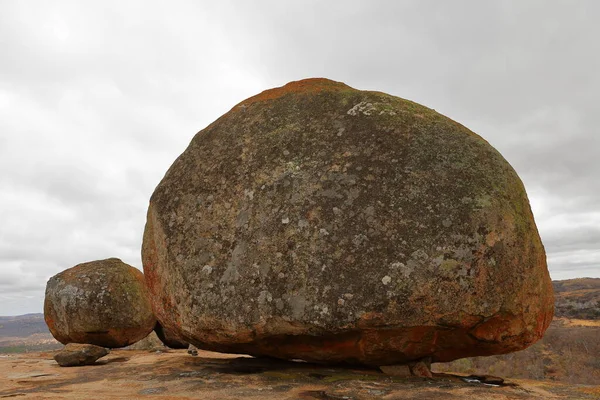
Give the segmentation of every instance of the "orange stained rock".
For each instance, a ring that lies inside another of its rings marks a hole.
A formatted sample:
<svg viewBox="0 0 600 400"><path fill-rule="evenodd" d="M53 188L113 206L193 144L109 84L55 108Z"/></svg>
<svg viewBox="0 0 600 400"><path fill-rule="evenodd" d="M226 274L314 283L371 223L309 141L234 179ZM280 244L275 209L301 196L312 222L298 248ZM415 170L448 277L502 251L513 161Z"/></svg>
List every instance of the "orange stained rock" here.
<svg viewBox="0 0 600 400"><path fill-rule="evenodd" d="M323 78L310 78L291 82L283 86L267 90L264 91L243 101L233 108L250 106L252 103L276 99L290 93L303 93L320 92L326 90L330 92L333 91L341 91L351 89L350 87L343 83Z"/></svg>

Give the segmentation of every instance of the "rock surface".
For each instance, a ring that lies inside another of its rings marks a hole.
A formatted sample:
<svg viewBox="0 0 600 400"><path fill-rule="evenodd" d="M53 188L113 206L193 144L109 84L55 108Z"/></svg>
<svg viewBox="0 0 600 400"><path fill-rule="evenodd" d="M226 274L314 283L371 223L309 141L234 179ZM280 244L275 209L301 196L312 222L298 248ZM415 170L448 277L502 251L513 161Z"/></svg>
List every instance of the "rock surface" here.
<svg viewBox="0 0 600 400"><path fill-rule="evenodd" d="M0 398L77 400L84 399L131 399L194 400L198 399L225 400L341 400L402 399L421 400L444 399L458 400L467 399L503 400L562 399L597 400L600 388L596 380L587 385L567 384L550 380L511 380L501 387L465 382L462 377L445 374L434 374L434 379L429 380L412 377L391 377L373 369L358 369L279 361L265 358L257 359L200 351L199 357L191 358L182 349L159 353L116 349L98 362L99 367L63 368L57 373L57 367L49 353L20 353L0 358Z"/></svg>
<svg viewBox="0 0 600 400"><path fill-rule="evenodd" d="M471 375L467 377L464 379L471 380L476 380L482 383L493 385L502 385L504 382L504 378L488 375Z"/></svg>
<svg viewBox="0 0 600 400"><path fill-rule="evenodd" d="M423 378L432 378L433 376L429 365L422 361L417 362L410 365L410 371L413 376L415 376Z"/></svg>
<svg viewBox="0 0 600 400"><path fill-rule="evenodd" d="M148 292L143 275L140 271L116 258L82 263L52 277L47 283L44 306L44 318L52 335L61 343L86 343L109 348L125 347L147 336L154 328L156 321L152 310Z"/></svg>
<svg viewBox="0 0 600 400"><path fill-rule="evenodd" d="M106 356L110 351L103 347L87 344L68 343L65 348L57 353L54 357L55 361L61 366L64 367L88 365L94 364L99 358Z"/></svg>
<svg viewBox="0 0 600 400"><path fill-rule="evenodd" d="M166 346L173 349L187 349L189 346L189 344L179 338L170 331L166 329L158 322L157 322L154 330L156 334L162 343Z"/></svg>
<svg viewBox="0 0 600 400"><path fill-rule="evenodd" d="M360 91L327 79L308 79L269 90L244 101L196 135L184 153L175 161L151 197L142 249L143 267L158 319L167 328L201 349L329 363L341 362L379 366L405 363L429 357L435 362L473 356L505 353L525 348L541 338L553 316L553 293L544 251L521 180L504 158L481 137L427 107L379 92Z"/></svg>

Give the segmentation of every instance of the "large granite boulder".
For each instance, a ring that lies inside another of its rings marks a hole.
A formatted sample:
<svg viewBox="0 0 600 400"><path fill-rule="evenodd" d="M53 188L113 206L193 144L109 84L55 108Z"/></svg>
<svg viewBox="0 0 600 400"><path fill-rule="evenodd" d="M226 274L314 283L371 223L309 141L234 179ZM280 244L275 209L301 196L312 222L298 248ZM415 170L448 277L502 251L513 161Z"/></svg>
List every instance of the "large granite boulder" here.
<svg viewBox="0 0 600 400"><path fill-rule="evenodd" d="M172 332L166 329L158 321L155 326L154 330L157 336L164 345L172 349L188 349L189 344L178 337Z"/></svg>
<svg viewBox="0 0 600 400"><path fill-rule="evenodd" d="M429 358L434 362L519 351L541 338L553 316L553 293L544 251L521 180L504 158L487 142L463 126L421 105L379 92L360 91L327 79L308 79L270 90L245 100L195 136L186 151L171 166L150 199L142 251L144 270L158 320L168 329L195 346L209 350L321 362L342 362L373 365L388 365Z"/></svg>
<svg viewBox="0 0 600 400"><path fill-rule="evenodd" d="M52 277L47 283L44 306L44 317L51 333L60 343L84 343L111 348L125 347L147 336L154 328L156 321L151 306L149 295L142 272L116 258L82 263Z"/></svg>

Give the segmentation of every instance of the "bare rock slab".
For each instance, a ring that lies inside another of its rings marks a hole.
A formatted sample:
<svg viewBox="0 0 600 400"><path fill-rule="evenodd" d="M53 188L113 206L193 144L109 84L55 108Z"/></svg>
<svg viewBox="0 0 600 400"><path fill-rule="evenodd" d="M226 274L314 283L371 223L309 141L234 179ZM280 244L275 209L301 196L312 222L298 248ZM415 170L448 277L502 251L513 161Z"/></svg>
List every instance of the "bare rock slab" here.
<svg viewBox="0 0 600 400"><path fill-rule="evenodd" d="M109 354L109 350L102 347L89 344L68 343L64 349L57 353L54 357L55 360L60 366L65 367L89 365L94 364L99 359Z"/></svg>
<svg viewBox="0 0 600 400"><path fill-rule="evenodd" d="M553 318L554 297L544 251L521 179L500 153L474 132L429 108L385 93L356 90L342 83L324 79L307 79L266 91L244 101L197 134L167 172L150 199L142 249L143 267L157 317L164 327L200 349L327 363L365 364L375 366L407 363L429 357L434 362L447 362L458 358L506 353L523 349L540 339Z"/></svg>

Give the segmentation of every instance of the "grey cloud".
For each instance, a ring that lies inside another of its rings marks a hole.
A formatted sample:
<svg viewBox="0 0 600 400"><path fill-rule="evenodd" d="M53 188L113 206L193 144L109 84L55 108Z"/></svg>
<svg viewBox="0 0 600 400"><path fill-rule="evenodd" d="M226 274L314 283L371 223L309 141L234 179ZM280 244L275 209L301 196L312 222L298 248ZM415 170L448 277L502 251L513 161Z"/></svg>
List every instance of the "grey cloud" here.
<svg viewBox="0 0 600 400"><path fill-rule="evenodd" d="M498 149L515 168L528 188L554 279L587 275L600 276L600 245L597 228L600 209L600 140L596 132L600 122L596 111L600 89L600 56L594 51L600 31L595 19L600 7L597 1L419 1L276 1L196 3L117 2L108 0L102 3L60 2L0 2L0 17L0 116L0 272L0 278L15 284L0 287L0 315L41 310L44 283L48 277L79 262L114 256L141 268L139 253L147 204L152 191L175 158L185 149L194 134L240 101L264 89L306 77L321 76L343 81L356 88L385 91L430 106L477 132Z"/></svg>
<svg viewBox="0 0 600 400"><path fill-rule="evenodd" d="M575 251L580 250L597 250L600 255L600 250L598 250L600 242L600 226L595 227L585 227L567 228L554 231L549 234L545 235L544 240L545 246L552 250L554 253Z"/></svg>
<svg viewBox="0 0 600 400"><path fill-rule="evenodd" d="M93 201L104 200L98 184L98 176L101 176L101 171L92 171L87 168L76 166L59 165L45 166L39 165L39 172L30 178L27 182L41 191L58 200L65 205L74 204L74 205L95 202Z"/></svg>
<svg viewBox="0 0 600 400"><path fill-rule="evenodd" d="M420 96L427 95L431 105L454 111L462 108L498 122L526 113L528 108L537 105L541 95L548 104L562 104L564 94L574 90L583 90L592 96L593 91L588 84L591 79L597 79L595 72L598 60L588 55L594 37L588 33L595 27L594 11L600 8L596 2L550 2L544 1L483 3L476 1L442 2L423 1L401 2L362 2L356 1L319 3L314 1L276 7L273 2L261 2L269 7L269 13L254 4L242 6L252 17L243 19L247 26L259 27L261 46L249 46L269 69L269 74L278 80L289 80L290 76L303 77L307 71L337 74L362 86L384 89L402 96L404 87L418 89Z"/></svg>

